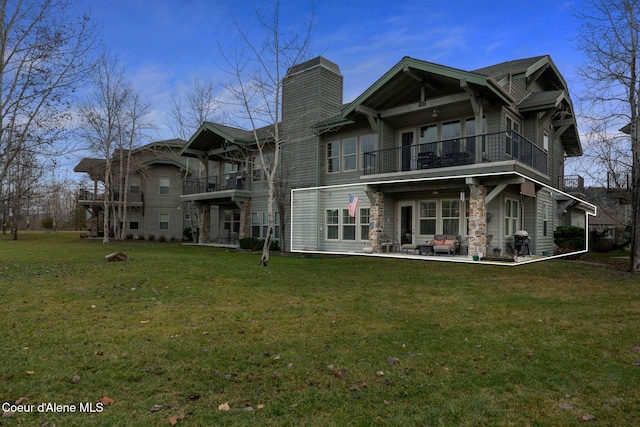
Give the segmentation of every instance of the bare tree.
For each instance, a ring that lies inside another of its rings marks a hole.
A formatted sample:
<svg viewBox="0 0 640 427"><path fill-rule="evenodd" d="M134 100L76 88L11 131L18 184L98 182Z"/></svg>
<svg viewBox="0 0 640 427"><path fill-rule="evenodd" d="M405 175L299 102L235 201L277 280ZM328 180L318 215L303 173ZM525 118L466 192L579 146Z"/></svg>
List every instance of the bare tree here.
<svg viewBox="0 0 640 427"><path fill-rule="evenodd" d="M20 1L0 0L0 198L6 197L4 187L10 185L9 174L14 163L32 155L41 155L51 148L69 123L70 99L76 89L83 85L93 67L90 52L94 46L96 32L87 15L74 19L74 0L26 0ZM16 165L20 169L25 165Z"/></svg>
<svg viewBox="0 0 640 427"><path fill-rule="evenodd" d="M133 95L133 89L130 83L125 80L124 68L120 66L117 59L105 53L100 58L97 72L93 76L94 91L88 100L81 105L79 111L83 124L83 136L88 140L91 149L105 157L104 184L104 219L103 226L104 232L103 243L108 244L110 231L109 217L110 209L114 204L114 192L111 183L113 155L115 148L119 145L122 149L122 142L126 139L126 135L123 131L123 126L127 121L127 104Z"/></svg>
<svg viewBox="0 0 640 427"><path fill-rule="evenodd" d="M308 57L314 21L314 9L313 4L308 22L300 21L300 28L288 27L281 19L280 0L274 0L267 11L256 10L258 25L263 34L262 40L254 42L247 29L242 28L238 21L234 21L242 45L232 53L223 52L233 83L226 86L241 112L238 120L248 123L252 131L258 154L266 178L268 227L259 265L268 266L269 252L275 229L275 213L274 209L281 158L281 147L287 140L287 136L283 131L281 121L281 99L284 77L288 69Z"/></svg>
<svg viewBox="0 0 640 427"><path fill-rule="evenodd" d="M114 217L117 228L116 238L120 240L124 240L126 234L128 221L126 217L128 213L129 178L134 166L132 163L132 152L136 145L145 139L144 131L152 128L152 125L146 121L146 117L150 114L151 108L149 104L143 102L138 93L132 92L126 103L123 121L120 125L121 129L116 149L119 159L119 172L118 177L119 193L119 200L117 213Z"/></svg>
<svg viewBox="0 0 640 427"><path fill-rule="evenodd" d="M38 163L35 154L23 148L8 167L6 176L8 179L5 188L6 205L8 209L8 215L11 221L11 235L13 240L18 240L18 227L20 223L25 217L29 213L27 207L38 195L39 181L43 174L43 170Z"/></svg>
<svg viewBox="0 0 640 427"><path fill-rule="evenodd" d="M579 48L585 55L585 61L579 69L579 73L587 84L583 100L588 100L591 105L589 112L593 117L609 123L616 124L617 130L627 126L630 139L631 157L628 162L631 174L632 226L630 272L640 272L640 142L638 138L638 122L640 115L640 64L638 55L640 50L640 0L621 0L614 2L607 0L588 0L576 14L580 21ZM609 145L608 149L617 151L617 143ZM616 155L615 165L610 165L615 168L622 159Z"/></svg>
<svg viewBox="0 0 640 427"><path fill-rule="evenodd" d="M198 77L194 77L188 90L182 95L172 97L170 116L172 120L169 126L175 135L187 141L204 121L215 121L219 119L220 103L217 95L215 86L212 81L206 82L202 82Z"/></svg>

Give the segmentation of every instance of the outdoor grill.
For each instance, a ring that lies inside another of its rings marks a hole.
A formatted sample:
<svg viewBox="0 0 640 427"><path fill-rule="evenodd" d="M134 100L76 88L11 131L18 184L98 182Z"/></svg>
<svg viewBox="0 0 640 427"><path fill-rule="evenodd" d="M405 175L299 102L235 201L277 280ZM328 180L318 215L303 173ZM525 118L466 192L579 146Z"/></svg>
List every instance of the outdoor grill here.
<svg viewBox="0 0 640 427"><path fill-rule="evenodd" d="M516 254L524 256L526 255L530 255L529 243L530 243L528 232L524 230L520 230L515 233L514 238L514 246Z"/></svg>

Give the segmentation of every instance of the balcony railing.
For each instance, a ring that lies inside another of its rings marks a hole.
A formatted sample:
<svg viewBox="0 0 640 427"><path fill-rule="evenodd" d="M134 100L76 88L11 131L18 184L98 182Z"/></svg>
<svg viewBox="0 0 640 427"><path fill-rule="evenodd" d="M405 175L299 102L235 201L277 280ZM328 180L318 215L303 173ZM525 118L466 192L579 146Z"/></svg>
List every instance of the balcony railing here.
<svg viewBox="0 0 640 427"><path fill-rule="evenodd" d="M104 193L100 193L96 194L95 192L83 189L80 189L78 193L78 200L83 201L97 201L104 202ZM129 191L127 194L127 203L144 203L144 194L138 190L139 191ZM116 202L120 200L120 191L112 191L112 198L111 200Z"/></svg>
<svg viewBox="0 0 640 427"><path fill-rule="evenodd" d="M364 154L364 175L369 175L405 171L460 166L509 160L515 160L545 174L547 173L547 153L542 149L514 131L501 132L405 146L368 152Z"/></svg>
<svg viewBox="0 0 640 427"><path fill-rule="evenodd" d="M247 178L245 174L236 172L231 173L220 176L212 176L204 177L183 181L183 195L205 193L228 190L242 190L247 189Z"/></svg>
<svg viewBox="0 0 640 427"><path fill-rule="evenodd" d="M582 193L584 190L584 178L579 175L566 175L563 180L563 184L562 188L567 192L578 192Z"/></svg>

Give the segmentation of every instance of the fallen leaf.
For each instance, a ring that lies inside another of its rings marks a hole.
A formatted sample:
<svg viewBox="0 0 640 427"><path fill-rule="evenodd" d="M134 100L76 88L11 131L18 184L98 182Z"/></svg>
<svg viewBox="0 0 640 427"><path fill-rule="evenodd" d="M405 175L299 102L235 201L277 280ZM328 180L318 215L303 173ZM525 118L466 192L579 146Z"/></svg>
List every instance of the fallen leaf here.
<svg viewBox="0 0 640 427"><path fill-rule="evenodd" d="M114 399L107 396L103 396L99 401L101 403L105 406L109 406L109 405L114 403L115 401Z"/></svg>
<svg viewBox="0 0 640 427"><path fill-rule="evenodd" d="M151 412L155 412L159 411L163 409L163 405L155 404L157 405L153 405L151 409Z"/></svg>
<svg viewBox="0 0 640 427"><path fill-rule="evenodd" d="M177 424L178 420L184 419L185 417L185 415L183 414L179 414L181 415L170 417L169 419L169 423L173 426Z"/></svg>
<svg viewBox="0 0 640 427"><path fill-rule="evenodd" d="M12 416L16 413L9 411L5 412L3 412L2 417L3 418L7 418L14 417Z"/></svg>
<svg viewBox="0 0 640 427"><path fill-rule="evenodd" d="M29 370L31 371L26 371L26 374L29 375L34 375L35 373L35 371L33 371Z"/></svg>
<svg viewBox="0 0 640 427"><path fill-rule="evenodd" d="M259 404L255 407L257 407L257 409L262 409L264 408L264 404Z"/></svg>
<svg viewBox="0 0 640 427"><path fill-rule="evenodd" d="M590 414L584 414L581 418L582 421L595 421L596 419L596 417Z"/></svg>
<svg viewBox="0 0 640 427"><path fill-rule="evenodd" d="M229 402L218 405L218 410L221 411L229 411L230 409L230 407L228 403Z"/></svg>
<svg viewBox="0 0 640 427"><path fill-rule="evenodd" d="M82 378L78 375L74 375L72 378L72 380L74 383L78 383L81 379Z"/></svg>
<svg viewBox="0 0 640 427"><path fill-rule="evenodd" d="M383 371L379 371L375 374L379 377L380 377L384 376L384 372Z"/></svg>
<svg viewBox="0 0 640 427"><path fill-rule="evenodd" d="M275 356L274 356L273 360L280 360L281 356L279 354Z"/></svg>
<svg viewBox="0 0 640 427"><path fill-rule="evenodd" d="M146 324L150 322L149 320L142 320L141 319L140 324Z"/></svg>
<svg viewBox="0 0 640 427"><path fill-rule="evenodd" d="M28 398L24 396L15 401L15 405L20 405L27 401L28 399Z"/></svg>
<svg viewBox="0 0 640 427"><path fill-rule="evenodd" d="M561 403L558 406L562 409L567 410L571 410L574 408L570 405L565 403Z"/></svg>
<svg viewBox="0 0 640 427"><path fill-rule="evenodd" d="M392 357L388 357L387 360L388 363L392 365L399 363L399 359L397 358Z"/></svg>

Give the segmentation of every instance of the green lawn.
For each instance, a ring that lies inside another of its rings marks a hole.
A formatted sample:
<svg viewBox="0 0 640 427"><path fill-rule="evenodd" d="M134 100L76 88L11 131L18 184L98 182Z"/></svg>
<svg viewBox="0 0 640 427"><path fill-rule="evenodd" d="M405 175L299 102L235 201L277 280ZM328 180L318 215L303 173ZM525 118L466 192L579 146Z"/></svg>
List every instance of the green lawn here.
<svg viewBox="0 0 640 427"><path fill-rule="evenodd" d="M0 236L0 331L0 401L36 405L33 413L18 412L0 420L1 426L87 426L212 425L324 425L470 426L583 425L582 416L595 416L594 425L620 426L637 425L640 417L640 279L612 267L574 261L556 260L510 267L359 257L332 257L272 256L268 268L258 266L258 254L168 243L131 241L104 246L101 241L80 239L76 233L22 233L17 243ZM40 402L63 405L77 412L36 412ZM120 249L131 257L129 262L106 263L103 256ZM88 402L103 412L86 413Z"/></svg>

